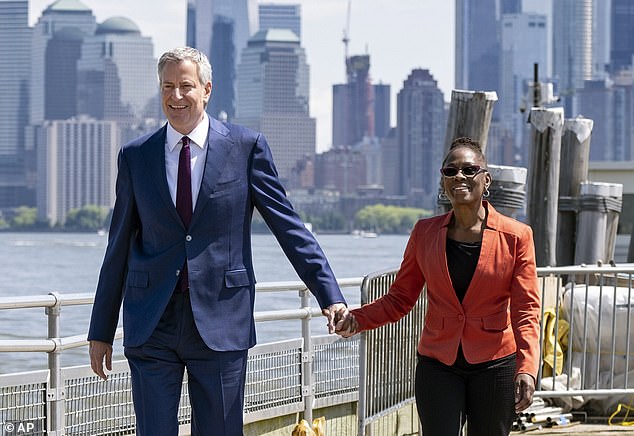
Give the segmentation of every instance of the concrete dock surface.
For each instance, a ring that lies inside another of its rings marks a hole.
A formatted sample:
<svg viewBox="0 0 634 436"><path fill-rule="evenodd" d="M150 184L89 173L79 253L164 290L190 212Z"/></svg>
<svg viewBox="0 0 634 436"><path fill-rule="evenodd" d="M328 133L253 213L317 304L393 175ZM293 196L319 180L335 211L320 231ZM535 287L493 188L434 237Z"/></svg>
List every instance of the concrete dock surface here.
<svg viewBox="0 0 634 436"><path fill-rule="evenodd" d="M571 436L581 435L585 436L592 435L634 435L634 426L611 425L603 424L594 424L574 422L566 425L547 428L538 428L522 431L513 431L510 435L517 435L526 433L532 435L554 435L565 434Z"/></svg>

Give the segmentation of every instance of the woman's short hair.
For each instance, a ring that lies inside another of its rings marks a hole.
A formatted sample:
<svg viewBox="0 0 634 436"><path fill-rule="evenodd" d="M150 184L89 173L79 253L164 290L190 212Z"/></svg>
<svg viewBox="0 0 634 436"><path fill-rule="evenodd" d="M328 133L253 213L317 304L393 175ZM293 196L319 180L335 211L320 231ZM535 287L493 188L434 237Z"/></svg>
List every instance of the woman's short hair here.
<svg viewBox="0 0 634 436"><path fill-rule="evenodd" d="M486 157L483 151L479 142L469 137L458 137L453 140L448 151L443 160L443 166L445 165L449 157L453 152L455 150L461 148L466 148L472 151L482 160L486 168L487 162Z"/></svg>

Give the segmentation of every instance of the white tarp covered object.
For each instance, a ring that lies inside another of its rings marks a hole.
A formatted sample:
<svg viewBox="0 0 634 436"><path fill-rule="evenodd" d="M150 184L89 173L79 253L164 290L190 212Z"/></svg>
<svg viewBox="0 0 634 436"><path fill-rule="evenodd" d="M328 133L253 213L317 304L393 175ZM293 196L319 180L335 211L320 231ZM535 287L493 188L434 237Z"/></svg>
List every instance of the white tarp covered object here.
<svg viewBox="0 0 634 436"><path fill-rule="evenodd" d="M634 327L634 289L626 287L576 285L573 292L571 285L567 287L563 295L562 310L562 317L570 323L568 346L571 350L572 366L576 381L574 388L581 389L621 389L634 387L634 333L630 333ZM584 397L584 409L603 415L612 414L619 403L629 404L632 396L611 396ZM567 361L564 365L564 372L568 371L569 366Z"/></svg>

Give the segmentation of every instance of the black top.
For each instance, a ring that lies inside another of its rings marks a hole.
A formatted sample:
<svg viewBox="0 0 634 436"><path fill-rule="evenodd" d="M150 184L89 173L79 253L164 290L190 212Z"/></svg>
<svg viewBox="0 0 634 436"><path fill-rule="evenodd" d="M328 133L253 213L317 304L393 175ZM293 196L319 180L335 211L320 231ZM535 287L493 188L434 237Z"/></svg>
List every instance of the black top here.
<svg viewBox="0 0 634 436"><path fill-rule="evenodd" d="M481 242L471 243L457 241L447 238L446 250L447 264L450 277L457 296L460 302L462 302L476 269L481 249ZM473 365L468 363L465 358L460 344L454 366L460 368L473 368ZM483 362L484 368L491 362Z"/></svg>
<svg viewBox="0 0 634 436"><path fill-rule="evenodd" d="M457 241L447 238L446 250L447 264L450 277L457 296L461 303L475 272L481 249L481 242L471 243Z"/></svg>

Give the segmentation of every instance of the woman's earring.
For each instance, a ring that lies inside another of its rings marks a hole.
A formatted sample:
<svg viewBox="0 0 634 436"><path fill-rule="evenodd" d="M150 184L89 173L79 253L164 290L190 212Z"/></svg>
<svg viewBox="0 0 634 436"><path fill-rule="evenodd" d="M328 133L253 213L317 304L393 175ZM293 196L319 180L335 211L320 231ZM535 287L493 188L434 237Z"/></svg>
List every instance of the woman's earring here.
<svg viewBox="0 0 634 436"><path fill-rule="evenodd" d="M438 200L439 200L443 201L448 199L448 198L445 192L443 191L438 194Z"/></svg>
<svg viewBox="0 0 634 436"><path fill-rule="evenodd" d="M489 187L487 187L484 192L483 195L484 198L488 198L490 196L490 192L488 188Z"/></svg>

